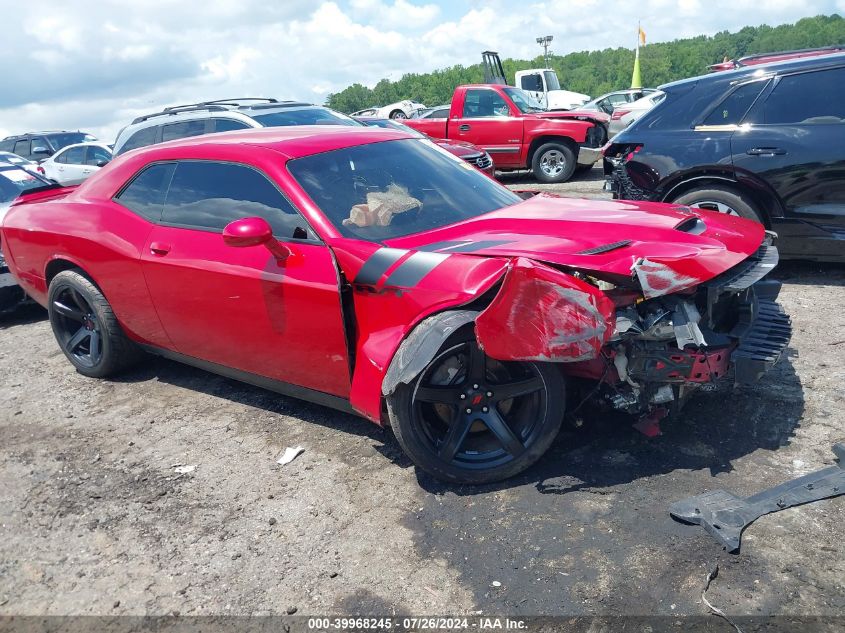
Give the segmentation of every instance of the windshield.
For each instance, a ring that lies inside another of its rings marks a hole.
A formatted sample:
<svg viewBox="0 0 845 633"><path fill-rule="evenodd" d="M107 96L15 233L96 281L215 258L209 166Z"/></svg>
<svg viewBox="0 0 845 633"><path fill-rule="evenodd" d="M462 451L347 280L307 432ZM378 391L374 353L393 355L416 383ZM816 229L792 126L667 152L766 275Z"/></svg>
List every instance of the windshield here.
<svg viewBox="0 0 845 633"><path fill-rule="evenodd" d="M556 73L553 71L544 71L543 74L545 78L547 89L548 91L561 89Z"/></svg>
<svg viewBox="0 0 845 633"><path fill-rule="evenodd" d="M84 142L97 141L96 137L85 133L77 132L75 133L65 133L49 134L48 138L54 150L57 151L69 145Z"/></svg>
<svg viewBox="0 0 845 633"><path fill-rule="evenodd" d="M427 138L425 135L399 122L389 119L371 119L362 121L361 122L368 126L399 130L403 132L411 134L418 138Z"/></svg>
<svg viewBox="0 0 845 633"><path fill-rule="evenodd" d="M350 117L326 108L313 107L305 108L289 108L265 114L251 114L252 118L260 123L265 127L274 127L304 125L339 125L356 126L360 124Z"/></svg>
<svg viewBox="0 0 845 633"><path fill-rule="evenodd" d="M523 113L540 112L545 111L545 108L528 93L520 89L511 87L507 87L503 90L511 99L519 110Z"/></svg>
<svg viewBox="0 0 845 633"><path fill-rule="evenodd" d="M291 174L343 236L375 241L380 241L438 228L478 216L520 202L521 198L460 159L439 148L429 140L406 139L365 144L313 155L289 161L288 167Z"/></svg>
<svg viewBox="0 0 845 633"><path fill-rule="evenodd" d="M23 192L42 187L52 185L52 183L32 173L11 165L4 165L0 164L0 203L10 202L19 196Z"/></svg>

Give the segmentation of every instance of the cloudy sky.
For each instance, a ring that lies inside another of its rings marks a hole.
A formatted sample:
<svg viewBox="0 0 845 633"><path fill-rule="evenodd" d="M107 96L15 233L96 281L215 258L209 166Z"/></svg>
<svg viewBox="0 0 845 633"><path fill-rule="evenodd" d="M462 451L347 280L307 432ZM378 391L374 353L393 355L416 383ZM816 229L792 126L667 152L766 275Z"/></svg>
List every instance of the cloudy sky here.
<svg viewBox="0 0 845 633"><path fill-rule="evenodd" d="M384 76L396 80L404 73L479 62L481 50L496 49L504 56L530 58L540 52L535 37L552 33L554 53L634 45L638 18L651 42L741 28L746 25L779 24L818 14L845 13L845 0L629 0L523 1L505 0L177 0L0 0L0 21L4 26L4 44L0 64L0 136L36 129L83 129L111 142L119 129L135 116L168 105L214 98L260 95L323 102L328 94L355 82L372 85Z"/></svg>

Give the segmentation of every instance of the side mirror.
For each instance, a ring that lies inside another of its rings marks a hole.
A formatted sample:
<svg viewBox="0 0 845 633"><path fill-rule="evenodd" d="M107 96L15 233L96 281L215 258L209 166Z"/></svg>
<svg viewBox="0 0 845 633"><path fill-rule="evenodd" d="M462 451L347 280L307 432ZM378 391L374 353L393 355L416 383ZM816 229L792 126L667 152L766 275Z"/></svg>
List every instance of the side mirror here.
<svg viewBox="0 0 845 633"><path fill-rule="evenodd" d="M234 247L246 247L263 245L278 259L286 259L290 254L289 249L274 239L271 226L265 219L258 217L249 217L236 220L228 224L223 230L223 240L226 245Z"/></svg>
<svg viewBox="0 0 845 633"><path fill-rule="evenodd" d="M38 154L48 156L52 155L52 152L47 148L43 146L37 146L31 149L31 154Z"/></svg>
<svg viewBox="0 0 845 633"><path fill-rule="evenodd" d="M102 159L98 159L95 163L95 166L100 167L102 167L106 165L110 161Z"/></svg>

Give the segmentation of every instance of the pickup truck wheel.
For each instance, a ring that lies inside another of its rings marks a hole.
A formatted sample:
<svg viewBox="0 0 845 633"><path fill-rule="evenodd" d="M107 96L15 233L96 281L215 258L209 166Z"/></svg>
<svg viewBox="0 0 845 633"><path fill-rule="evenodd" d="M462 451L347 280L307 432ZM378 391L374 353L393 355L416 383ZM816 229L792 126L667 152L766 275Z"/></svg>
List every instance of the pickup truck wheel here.
<svg viewBox="0 0 845 633"><path fill-rule="evenodd" d="M739 192L731 188L716 186L694 189L674 199L673 202L681 205L724 213L730 215L739 216L762 224L763 220L761 215L755 208L752 202Z"/></svg>
<svg viewBox="0 0 845 633"><path fill-rule="evenodd" d="M386 399L391 426L402 448L417 466L438 479L452 483L481 484L502 480L522 472L542 457L557 436L562 422L565 398L563 377L556 367L547 363L521 362L501 362L487 357L477 344L473 332L469 330L448 340L431 363L408 385L402 384Z"/></svg>
<svg viewBox="0 0 845 633"><path fill-rule="evenodd" d="M403 110L395 110L390 113L389 118L395 120L402 120L407 119L407 117Z"/></svg>
<svg viewBox="0 0 845 633"><path fill-rule="evenodd" d="M575 171L577 163L573 151L565 145L557 143L547 143L538 148L534 154L532 161L532 170L537 180L546 183L560 183L569 180Z"/></svg>
<svg viewBox="0 0 845 633"><path fill-rule="evenodd" d="M96 286L78 270L67 270L57 274L50 283L48 293L48 314L53 332L63 352L78 372L86 376L99 378L111 375L125 368L140 358L143 353L132 341L127 338L107 300Z"/></svg>

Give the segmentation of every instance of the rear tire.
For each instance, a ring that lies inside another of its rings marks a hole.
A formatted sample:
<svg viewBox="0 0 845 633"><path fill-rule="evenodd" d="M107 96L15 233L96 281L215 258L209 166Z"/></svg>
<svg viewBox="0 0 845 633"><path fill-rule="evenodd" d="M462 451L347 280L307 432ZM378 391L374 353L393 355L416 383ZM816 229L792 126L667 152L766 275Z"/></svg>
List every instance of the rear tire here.
<svg viewBox="0 0 845 633"><path fill-rule="evenodd" d="M408 118L404 111L396 109L390 113L389 118L395 120L403 120Z"/></svg>
<svg viewBox="0 0 845 633"><path fill-rule="evenodd" d="M756 209L754 203L746 196L733 188L718 186L710 186L691 190L676 198L672 202L682 205L738 216L763 224L762 214Z"/></svg>
<svg viewBox="0 0 845 633"><path fill-rule="evenodd" d="M65 355L78 372L86 376L100 378L112 375L138 361L142 356L142 352L123 332L111 307L99 289L79 270L66 270L57 274L50 283L48 293L48 314L55 337Z"/></svg>
<svg viewBox="0 0 845 633"><path fill-rule="evenodd" d="M532 170L535 177L541 183L561 183L571 179L577 165L575 154L571 148L564 144L558 143L546 143L538 148L535 152L532 159Z"/></svg>
<svg viewBox="0 0 845 633"><path fill-rule="evenodd" d="M557 368L547 363L519 362L501 362L488 358L479 348L472 331L468 329L447 341L426 368L408 384L402 384L386 399L390 422L397 440L405 452L419 468L442 481L464 484L482 484L506 479L523 471L540 459L557 436L563 419L565 397L563 377Z"/></svg>

